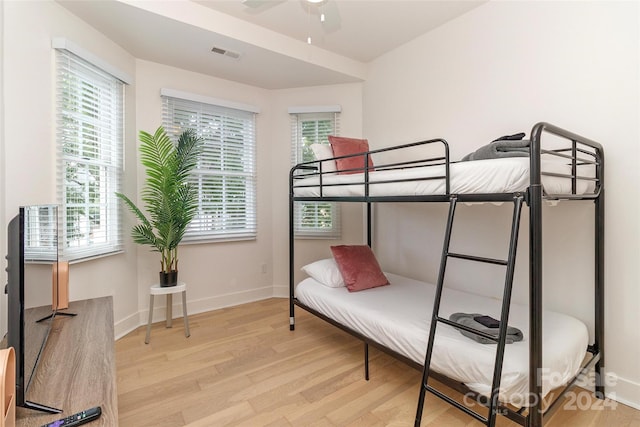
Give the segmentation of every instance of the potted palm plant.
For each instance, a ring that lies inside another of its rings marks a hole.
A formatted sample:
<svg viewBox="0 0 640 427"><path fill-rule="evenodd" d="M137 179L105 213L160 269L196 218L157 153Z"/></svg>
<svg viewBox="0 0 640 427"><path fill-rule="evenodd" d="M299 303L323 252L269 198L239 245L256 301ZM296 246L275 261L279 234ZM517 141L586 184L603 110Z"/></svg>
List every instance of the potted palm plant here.
<svg viewBox="0 0 640 427"><path fill-rule="evenodd" d="M190 173L196 166L198 157L202 150L202 141L192 129L183 130L175 145L161 125L153 135L143 131L139 131L141 162L146 169L146 180L141 195L148 217L124 194L116 193L136 216L140 222L132 228L132 236L135 243L151 246L153 251L159 252L161 256L160 286L173 286L177 285L178 259L178 245L184 236L187 226L195 215L198 207L197 191L189 180Z"/></svg>

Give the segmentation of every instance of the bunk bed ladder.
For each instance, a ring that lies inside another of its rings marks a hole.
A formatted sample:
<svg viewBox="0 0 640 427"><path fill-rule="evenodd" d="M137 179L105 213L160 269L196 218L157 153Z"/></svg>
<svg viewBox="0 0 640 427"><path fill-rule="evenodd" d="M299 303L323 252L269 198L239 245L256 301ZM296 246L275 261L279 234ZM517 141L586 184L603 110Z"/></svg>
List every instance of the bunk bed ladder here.
<svg viewBox="0 0 640 427"><path fill-rule="evenodd" d="M522 207L524 198L522 194L516 193L513 198L514 206L508 256L507 260L494 259L450 252L449 249L456 205L458 200L456 195L451 196L450 205L441 262L433 308L429 337L425 358L422 380L414 427L420 427L425 397L427 391L433 394L490 427L495 426L496 416L501 413L498 397L499 393L504 352L505 348L512 287L513 281L519 226ZM443 323L488 339L497 343L491 395L488 405L488 413L486 417L452 398L429 385L430 365L438 322ZM460 324L439 316L440 305L443 288L446 266L448 258L456 258L471 261L501 265L506 267L500 322L498 337L486 333Z"/></svg>

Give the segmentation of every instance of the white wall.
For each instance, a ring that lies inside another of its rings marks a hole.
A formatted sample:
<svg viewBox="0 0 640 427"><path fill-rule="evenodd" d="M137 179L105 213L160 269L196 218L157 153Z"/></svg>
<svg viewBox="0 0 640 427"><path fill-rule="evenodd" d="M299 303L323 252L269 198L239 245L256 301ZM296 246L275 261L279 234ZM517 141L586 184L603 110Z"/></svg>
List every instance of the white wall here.
<svg viewBox="0 0 640 427"><path fill-rule="evenodd" d="M638 170L639 150L639 25L638 2L498 2L490 2L372 62L364 89L364 134L376 148L402 142L437 137L448 139L454 160L501 135L522 131L529 133L536 121L547 121L600 142L605 146L607 198L606 217L606 370L621 377L607 390L620 400L640 407L640 335L638 254L640 250ZM544 209L545 281L545 307L568 312L592 325L592 264L593 212L588 201ZM378 252L384 268L427 280L436 281L447 206L383 206L377 210ZM487 205L462 208L453 242L462 250L479 251L488 256L505 252L499 240L506 235L510 215L509 208ZM452 272L446 285L493 295L499 294L498 285L490 289L482 280L502 282L496 272L470 270L467 264ZM514 300L526 303L528 255L527 216L522 221Z"/></svg>
<svg viewBox="0 0 640 427"><path fill-rule="evenodd" d="M180 279L188 284L188 298L189 308L193 313L265 298L272 296L271 209L271 174L270 153L272 142L269 138L272 114L269 104L269 91L142 60L137 60L137 130L153 132L162 124L162 108L160 88L168 88L259 107L261 111L256 118L257 149L258 209L257 218L258 230L256 240L219 243L181 245L179 254L180 264ZM156 282L159 269L159 258L157 253L151 253L147 247L140 247L138 251L139 259L139 309L141 313L141 324L145 321L148 299L149 284ZM144 183L144 170L138 170L138 190ZM261 264L267 264L267 273L262 273ZM128 214L129 220L133 220L133 216Z"/></svg>
<svg viewBox="0 0 640 427"><path fill-rule="evenodd" d="M182 245L180 252L180 278L189 284L188 298L189 312L194 313L269 297L275 294L288 295L287 203L288 199L287 179L290 159L290 146L288 106L338 104L343 106L342 122L343 135L360 136L362 127L361 85L355 84L275 92L136 59L53 1L2 2L3 20L3 103L4 109L0 151L4 178L0 189L3 224L16 213L19 205L56 202L55 176L54 53L50 45L53 37L65 37L135 78L135 83L126 88L125 175L123 193L136 196L144 181L144 171L139 167L137 134L139 130L154 131L161 123L160 89L164 87L257 106L262 110L257 117L258 233L257 240L209 244ZM148 286L157 280L158 256L147 249L133 244L127 233L135 219L127 211L125 218L126 245L124 254L73 264L70 270L70 298L74 300L113 294L116 337L120 336L146 322L148 313ZM361 211L352 205L343 211L344 241L362 241ZM328 246L343 240L302 241L300 260L306 262L328 254ZM164 318L163 303L158 299L156 321ZM0 244L6 248L5 226L0 233ZM47 302L48 284L44 283L42 304ZM38 268L39 276L48 278L47 268ZM2 331L6 330L6 316L0 314ZM174 315L182 314L177 300ZM2 314L6 308L6 298L2 298Z"/></svg>
<svg viewBox="0 0 640 427"><path fill-rule="evenodd" d="M0 55L0 129L4 129L4 107L5 103L4 92L4 55ZM6 179L5 143L4 132L0 130L0 183L5 183ZM0 184L0 224L7 224L5 212L5 186ZM5 7L4 2L0 1L0 45L3 51L5 50L4 41L4 9ZM3 336L7 329L7 316L0 314L0 334ZM0 243L1 247L6 247L6 227L0 227ZM0 300L0 313L7 313L7 298L3 296ZM7 277L5 269L1 267L0 272L0 283L6 283Z"/></svg>
<svg viewBox="0 0 640 427"><path fill-rule="evenodd" d="M136 75L134 58L111 41L52 1L2 2L4 13L2 21L4 27L3 70L4 109L2 133L4 156L4 174L2 184L2 228L6 229L6 222L16 214L20 205L56 203L55 173L54 54L51 44L52 37L65 37L130 75ZM136 263L135 254L131 252L132 244L127 243L127 253L71 265L70 270L70 299L76 300L113 294L115 319L123 319L137 310ZM126 93L127 110L125 136L127 142L134 137L135 106L134 87L128 87ZM131 179L125 178L125 189L130 187ZM6 248L4 233L0 247ZM135 164L128 164L129 170L135 171ZM50 285L45 288L50 294Z"/></svg>
<svg viewBox="0 0 640 427"><path fill-rule="evenodd" d="M160 88L168 88L259 107L257 118L258 229L257 240L233 242L186 245L180 247L180 278L189 284L188 303L190 312L205 311L270 297L275 294L282 296L288 295L288 173L290 158L290 125L287 107L293 105L313 105L340 104L345 108L340 120L345 134L359 135L361 131L361 84L299 89L288 91L269 91L142 60L137 60L137 130L154 131L161 123L162 105L160 95ZM139 248L138 305L141 324L146 321L147 312L148 286L157 278L158 256L146 248ZM343 238L361 241L361 210L352 207L345 210ZM310 260L327 255L329 243L335 244L336 240L316 240L301 242L300 260ZM144 172L141 168L138 172L138 187L143 186ZM163 318L161 302L156 314L154 318ZM266 265L266 273L262 272L262 264Z"/></svg>
<svg viewBox="0 0 640 427"><path fill-rule="evenodd" d="M289 288L289 260L288 235L289 231L288 190L288 174L291 167L290 143L291 139L290 119L287 107L298 106L341 105L340 122L340 135L361 138L362 130L362 83L340 85L302 88L273 91L272 96L273 122L273 139L271 164L273 169L272 185L273 189L273 220L272 224L273 234L274 273L273 282L275 295L288 296ZM296 283L304 276L298 269L307 263L323 258L331 257L330 245L363 243L362 220L362 207L358 204L342 204L341 209L342 232L341 239L296 239L294 272Z"/></svg>

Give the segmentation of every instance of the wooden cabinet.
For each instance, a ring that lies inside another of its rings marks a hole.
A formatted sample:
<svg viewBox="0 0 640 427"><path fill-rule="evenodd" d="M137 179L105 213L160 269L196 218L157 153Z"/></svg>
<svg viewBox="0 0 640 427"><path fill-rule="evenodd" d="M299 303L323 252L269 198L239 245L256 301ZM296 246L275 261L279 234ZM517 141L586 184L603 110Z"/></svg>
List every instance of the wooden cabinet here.
<svg viewBox="0 0 640 427"><path fill-rule="evenodd" d="M15 376L16 372L15 361L15 356L14 349L12 348L0 350L0 403L2 403L2 412L0 420L0 427L15 427Z"/></svg>
<svg viewBox="0 0 640 427"><path fill-rule="evenodd" d="M103 297L79 301L70 302L66 312L77 313L75 317L56 316L46 345L41 356L38 368L27 392L27 400L62 409L63 414L48 414L18 407L16 413L16 426L39 426L96 406L102 406L102 416L91 423L91 427L118 425L117 399L112 297Z"/></svg>

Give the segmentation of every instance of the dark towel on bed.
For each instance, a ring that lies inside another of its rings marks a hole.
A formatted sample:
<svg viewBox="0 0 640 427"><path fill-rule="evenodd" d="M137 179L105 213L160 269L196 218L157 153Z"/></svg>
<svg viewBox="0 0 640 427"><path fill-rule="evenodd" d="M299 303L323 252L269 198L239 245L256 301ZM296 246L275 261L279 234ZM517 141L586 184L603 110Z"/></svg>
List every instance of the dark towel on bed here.
<svg viewBox="0 0 640 427"><path fill-rule="evenodd" d="M475 151L464 156L461 161L479 160L488 159L510 157L525 157L529 156L529 149L530 141L523 139L525 135L524 132L512 135L507 135L499 138L486 145L481 147Z"/></svg>
<svg viewBox="0 0 640 427"><path fill-rule="evenodd" d="M494 336L497 338L499 334L499 328L490 328L483 325L474 320L474 317L482 316L481 314L475 313L454 313L449 318L449 320ZM519 329L509 326L507 328L506 343L509 344L523 340L523 334ZM482 344L496 344L496 342L483 337L461 329L458 329L463 335L476 341Z"/></svg>

